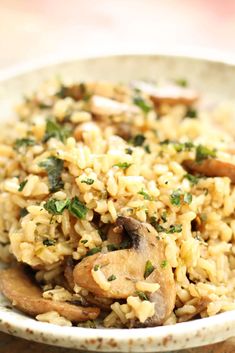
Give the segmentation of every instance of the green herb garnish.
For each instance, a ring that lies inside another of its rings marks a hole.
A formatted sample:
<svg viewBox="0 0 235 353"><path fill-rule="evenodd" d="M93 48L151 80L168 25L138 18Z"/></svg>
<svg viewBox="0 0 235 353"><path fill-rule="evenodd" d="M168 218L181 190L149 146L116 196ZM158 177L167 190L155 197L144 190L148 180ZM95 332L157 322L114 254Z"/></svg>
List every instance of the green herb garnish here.
<svg viewBox="0 0 235 353"><path fill-rule="evenodd" d="M94 267L94 271L98 271L100 267L100 265L96 264Z"/></svg>
<svg viewBox="0 0 235 353"><path fill-rule="evenodd" d="M185 203L190 204L192 201L192 194L190 193L184 193L183 200Z"/></svg>
<svg viewBox="0 0 235 353"><path fill-rule="evenodd" d="M167 213L168 212L164 211L161 216L162 221L165 223L167 220Z"/></svg>
<svg viewBox="0 0 235 353"><path fill-rule="evenodd" d="M70 202L68 208L71 213L76 217L80 219L84 219L88 211L87 207L81 202L79 200L76 195Z"/></svg>
<svg viewBox="0 0 235 353"><path fill-rule="evenodd" d="M134 104L138 106L143 112L147 114L152 108L151 107L142 97L138 96L135 96L133 100Z"/></svg>
<svg viewBox="0 0 235 353"><path fill-rule="evenodd" d="M113 274L110 276L109 276L107 280L110 282L111 281L116 280L116 276Z"/></svg>
<svg viewBox="0 0 235 353"><path fill-rule="evenodd" d="M186 117L191 118L193 119L198 117L198 113L196 109L194 108L189 108L186 113Z"/></svg>
<svg viewBox="0 0 235 353"><path fill-rule="evenodd" d="M85 244L89 241L86 239L85 239L81 240L82 245L83 244Z"/></svg>
<svg viewBox="0 0 235 353"><path fill-rule="evenodd" d="M63 188L64 184L61 178L61 174L63 167L64 162L61 160L53 156L39 163L39 166L45 169L48 175L48 178L51 192L55 192Z"/></svg>
<svg viewBox="0 0 235 353"><path fill-rule="evenodd" d="M19 192L23 191L24 188L28 181L26 178L25 180L20 183L18 189Z"/></svg>
<svg viewBox="0 0 235 353"><path fill-rule="evenodd" d="M198 145L196 148L196 157L195 159L197 163L199 163L209 158L215 158L216 156L216 151L210 149L205 146L201 145Z"/></svg>
<svg viewBox="0 0 235 353"><path fill-rule="evenodd" d="M182 226L181 224L177 224L175 225L171 225L167 231L166 232L167 234L180 233L182 230Z"/></svg>
<svg viewBox="0 0 235 353"><path fill-rule="evenodd" d="M19 150L22 147L26 147L35 145L35 140L28 138L20 138L22 139L17 139L14 144L14 148L15 150Z"/></svg>
<svg viewBox="0 0 235 353"><path fill-rule="evenodd" d="M148 300L148 299L145 293L141 291L135 291L135 294L143 301L144 300Z"/></svg>
<svg viewBox="0 0 235 353"><path fill-rule="evenodd" d="M146 140L145 136L141 134L136 134L138 135L134 136L133 140L133 144L135 147L140 146L142 146L145 140Z"/></svg>
<svg viewBox="0 0 235 353"><path fill-rule="evenodd" d="M55 245L56 241L57 240L46 238L48 239L43 240L43 245L47 246L51 246Z"/></svg>
<svg viewBox="0 0 235 353"><path fill-rule="evenodd" d="M176 80L175 79L175 83L180 86L183 87L187 87L188 85L188 83L186 79L181 78Z"/></svg>
<svg viewBox="0 0 235 353"><path fill-rule="evenodd" d="M86 256L90 256L95 254L101 251L101 247L95 247L89 250L88 251L86 255Z"/></svg>
<svg viewBox="0 0 235 353"><path fill-rule="evenodd" d="M119 249L119 246L116 244L108 244L107 247L108 251L111 251L109 252L114 251Z"/></svg>
<svg viewBox="0 0 235 353"><path fill-rule="evenodd" d="M133 150L130 148L126 148L125 151L126 154L132 155L133 154Z"/></svg>
<svg viewBox="0 0 235 353"><path fill-rule="evenodd" d="M131 165L131 163L124 162L122 163L118 163L113 165L116 166L122 169L126 169L130 167Z"/></svg>
<svg viewBox="0 0 235 353"><path fill-rule="evenodd" d="M150 154L151 152L149 145L145 145L144 148L144 149L146 152L146 153Z"/></svg>
<svg viewBox="0 0 235 353"><path fill-rule="evenodd" d="M168 264L168 261L167 260L163 260L161 264L161 268L166 268Z"/></svg>
<svg viewBox="0 0 235 353"><path fill-rule="evenodd" d="M21 218L25 217L29 212L28 212L27 208L21 208L19 214Z"/></svg>
<svg viewBox="0 0 235 353"><path fill-rule="evenodd" d="M60 125L54 121L48 119L47 122L46 126L46 130L45 134L43 138L43 142L47 142L52 137L57 139L63 142L65 142L66 138L70 135L70 130L66 127Z"/></svg>
<svg viewBox="0 0 235 353"><path fill-rule="evenodd" d="M145 280L154 270L154 267L149 259L146 263L145 267L144 276Z"/></svg>
<svg viewBox="0 0 235 353"><path fill-rule="evenodd" d="M180 205L182 192L180 189L176 189L178 190L173 191L171 195L170 196L170 200L172 205L178 206Z"/></svg>
<svg viewBox="0 0 235 353"><path fill-rule="evenodd" d="M88 185L92 185L94 183L94 179L88 178L83 180L82 179L81 183L86 183Z"/></svg>
<svg viewBox="0 0 235 353"><path fill-rule="evenodd" d="M146 200L152 201L153 200L151 196L145 191L144 190L143 188L137 193L143 196L145 201Z"/></svg>
<svg viewBox="0 0 235 353"><path fill-rule="evenodd" d="M192 186L198 184L200 178L191 174L187 173L189 174L186 174L185 173L184 178L188 179L190 183Z"/></svg>
<svg viewBox="0 0 235 353"><path fill-rule="evenodd" d="M64 200L49 199L46 203L45 203L43 207L47 210L48 213L55 215L61 215L66 208L68 208L70 202L68 199Z"/></svg>

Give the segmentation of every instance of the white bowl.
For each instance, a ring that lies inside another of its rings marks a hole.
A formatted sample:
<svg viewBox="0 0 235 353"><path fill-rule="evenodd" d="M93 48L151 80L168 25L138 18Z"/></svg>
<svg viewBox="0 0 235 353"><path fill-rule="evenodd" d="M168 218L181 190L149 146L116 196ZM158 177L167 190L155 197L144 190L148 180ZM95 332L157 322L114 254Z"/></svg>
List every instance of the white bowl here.
<svg viewBox="0 0 235 353"><path fill-rule="evenodd" d="M44 80L58 74L65 79L81 80L94 79L103 79L128 82L133 79L168 79L185 78L209 100L220 100L235 97L235 66L224 61L220 62L214 60L166 55L126 55L72 60L36 69L30 69L26 72L19 70L9 77L5 74L0 75L0 119L7 119L12 115L11 110L13 105L21 98L23 94L33 90ZM0 300L0 330L27 339L54 345L93 351L138 352L160 352L205 345L225 340L235 335L235 313L232 311L208 318L168 326L140 329L93 329L73 327L61 327L46 323L38 322L11 308L6 300L1 295Z"/></svg>

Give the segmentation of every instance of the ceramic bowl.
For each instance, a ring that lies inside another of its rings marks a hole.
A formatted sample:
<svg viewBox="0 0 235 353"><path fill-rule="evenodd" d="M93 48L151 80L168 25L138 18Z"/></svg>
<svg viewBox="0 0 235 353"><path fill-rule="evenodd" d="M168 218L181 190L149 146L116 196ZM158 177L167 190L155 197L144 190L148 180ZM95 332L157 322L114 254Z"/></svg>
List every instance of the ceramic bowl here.
<svg viewBox="0 0 235 353"><path fill-rule="evenodd" d="M10 75L3 72L0 76L0 120L13 118L12 107L24 94L35 89L41 81L57 75L64 79L83 80L92 79L98 80L103 79L127 82L133 79L148 79L155 80L185 78L194 87L209 101L229 99L235 96L235 67L229 62L170 55L124 55L93 58L77 59L49 65L36 69L32 67L26 70L15 70ZM214 343L227 339L235 335L235 312L223 313L213 317L168 326L140 329L93 329L73 327L61 327L46 323L38 322L11 308L8 302L1 295L0 300L0 330L27 339L54 345L101 352L165 352Z"/></svg>

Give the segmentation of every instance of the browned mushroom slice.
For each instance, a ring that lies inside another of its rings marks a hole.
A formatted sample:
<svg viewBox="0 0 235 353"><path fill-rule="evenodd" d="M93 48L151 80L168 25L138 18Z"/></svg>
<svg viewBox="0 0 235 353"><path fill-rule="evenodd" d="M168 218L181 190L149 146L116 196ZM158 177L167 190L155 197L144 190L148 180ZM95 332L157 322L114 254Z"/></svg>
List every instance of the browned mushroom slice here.
<svg viewBox="0 0 235 353"><path fill-rule="evenodd" d="M129 217L119 217L117 221L117 225L122 227L132 241L132 248L129 249L119 250L104 254L100 253L85 258L74 268L74 279L77 284L87 289L97 296L109 298L124 299L136 293L136 283L140 281L146 283L157 283L161 286L158 290L148 295L149 300L155 303L155 315L145 324L148 326L160 325L170 314L174 308L176 292L172 269L168 264L164 269L161 263L165 263L165 245L163 240L158 240L157 233L155 229L151 226L140 222ZM146 264L151 263L151 270L146 276ZM99 277L96 272L99 272Z"/></svg>
<svg viewBox="0 0 235 353"><path fill-rule="evenodd" d="M223 161L216 159L207 159L199 163L194 161L195 160L186 160L183 162L183 166L189 171L201 174L210 177L227 177L231 179L232 183L235 183L235 164L228 162Z"/></svg>
<svg viewBox="0 0 235 353"><path fill-rule="evenodd" d="M139 110L136 106L132 105L128 105L127 103L119 102L109 98L93 95L90 101L90 109L93 114L98 115L104 115L108 116L113 115L119 115L125 113L127 113L134 114L139 112Z"/></svg>
<svg viewBox="0 0 235 353"><path fill-rule="evenodd" d="M100 312L99 308L91 307L84 307L73 305L68 303L49 300L42 297L42 291L26 274L22 268L15 267L0 271L0 289L4 296L8 298L16 308L34 317L40 314L51 311L55 311L69 320L75 322L91 320L96 319Z"/></svg>
<svg viewBox="0 0 235 353"><path fill-rule="evenodd" d="M156 105L164 103L172 105L178 104L182 104L190 106L197 101L198 97L197 93L194 90L176 85L170 85L159 87L153 84L141 81L133 81L133 87L137 89L150 96L152 100Z"/></svg>
<svg viewBox="0 0 235 353"><path fill-rule="evenodd" d="M206 309L208 305L211 301L212 300L207 297L205 297L198 299L198 300L194 305L196 309L194 313L189 314L185 314L179 318L179 322L183 322L188 321L194 318Z"/></svg>

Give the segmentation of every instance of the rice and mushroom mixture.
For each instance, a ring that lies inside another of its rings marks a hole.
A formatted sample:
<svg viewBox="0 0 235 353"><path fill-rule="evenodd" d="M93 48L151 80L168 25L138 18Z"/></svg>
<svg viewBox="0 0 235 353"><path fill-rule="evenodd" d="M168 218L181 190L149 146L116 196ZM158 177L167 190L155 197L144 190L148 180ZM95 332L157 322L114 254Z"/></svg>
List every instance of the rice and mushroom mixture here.
<svg viewBox="0 0 235 353"><path fill-rule="evenodd" d="M12 266L0 274L0 290L18 308L39 320L61 325L93 327L100 324L106 327L141 327L171 324L235 309L235 256L235 221L234 217L235 197L235 160L233 146L234 138L223 125L228 112L223 106L207 110L200 109L200 98L183 80L161 86L150 83L136 81L126 85L103 82L90 82L65 85L56 79L42 85L37 92L26 98L17 108L18 120L3 125L0 136L0 259Z"/></svg>

